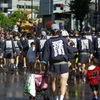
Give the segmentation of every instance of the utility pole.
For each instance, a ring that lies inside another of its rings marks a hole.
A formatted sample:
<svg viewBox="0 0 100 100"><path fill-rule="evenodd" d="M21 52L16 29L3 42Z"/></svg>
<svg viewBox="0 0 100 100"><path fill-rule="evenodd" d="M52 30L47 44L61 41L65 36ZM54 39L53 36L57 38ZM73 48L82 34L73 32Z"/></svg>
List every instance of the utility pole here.
<svg viewBox="0 0 100 100"><path fill-rule="evenodd" d="M24 12L26 9L26 3L24 3Z"/></svg>
<svg viewBox="0 0 100 100"><path fill-rule="evenodd" d="M100 30L100 0L98 0L98 9L99 21L99 26L98 24L99 28L99 32Z"/></svg>
<svg viewBox="0 0 100 100"><path fill-rule="evenodd" d="M100 5L99 7L100 3L100 0L98 0L98 11L100 16Z"/></svg>
<svg viewBox="0 0 100 100"><path fill-rule="evenodd" d="M31 19L33 19L33 0L31 0Z"/></svg>
<svg viewBox="0 0 100 100"><path fill-rule="evenodd" d="M51 19L53 22L53 0L51 0Z"/></svg>
<svg viewBox="0 0 100 100"><path fill-rule="evenodd" d="M97 21L98 9L97 11L98 7L97 4L97 0L95 0L95 34L97 31Z"/></svg>

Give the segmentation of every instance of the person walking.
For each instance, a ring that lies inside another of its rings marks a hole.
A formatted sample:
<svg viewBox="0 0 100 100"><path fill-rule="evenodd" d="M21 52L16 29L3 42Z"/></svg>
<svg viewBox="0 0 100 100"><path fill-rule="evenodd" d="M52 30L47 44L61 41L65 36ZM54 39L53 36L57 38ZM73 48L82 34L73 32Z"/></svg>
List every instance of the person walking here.
<svg viewBox="0 0 100 100"><path fill-rule="evenodd" d="M8 69L13 69L14 67L14 57L16 54L14 42L12 39L11 40L9 34L7 37L6 35L6 40L4 41L3 52L4 50L4 55L6 66L6 72L8 72ZM9 64L9 62L10 62L10 63Z"/></svg>
<svg viewBox="0 0 100 100"><path fill-rule="evenodd" d="M15 60L15 68L18 68L19 60L20 55L23 49L23 48L18 36L15 36L14 41L15 49L16 53Z"/></svg>
<svg viewBox="0 0 100 100"><path fill-rule="evenodd" d="M49 70L51 74L51 80L53 96L54 100L63 100L64 98L64 97L66 90L66 82L68 78L69 71L68 64L67 65L69 55L73 53L73 52L69 45L70 45L66 39L60 36L59 37L60 32L59 27L57 24L52 24L51 26L53 37L52 37L46 41L43 49L42 58L44 59L42 59L43 61L42 62L46 64L48 64L49 61L50 67L49 65ZM60 97L59 99L59 94L58 85L57 87L58 83L60 83ZM58 82L58 81L58 76L60 80L60 82Z"/></svg>
<svg viewBox="0 0 100 100"><path fill-rule="evenodd" d="M99 82L98 78L99 80L100 70L100 66L98 66L98 60L96 59L92 59L89 67L88 68L84 73L85 76L89 85L90 85L90 87L93 93L93 99L91 100L98 100L98 92L99 86Z"/></svg>
<svg viewBox="0 0 100 100"><path fill-rule="evenodd" d="M83 74L86 67L87 67L89 63L89 59L91 59L93 55L93 43L91 42L92 41L86 38L86 34L87 33L83 32L82 31L80 40L78 40L77 44L79 55L79 60L78 67L79 65L79 70L82 74L83 78L82 77L83 81L84 83L86 81L84 75Z"/></svg>
<svg viewBox="0 0 100 100"><path fill-rule="evenodd" d="M95 39L94 44L94 48L95 58L99 60L100 62L100 32L98 32L97 37Z"/></svg>
<svg viewBox="0 0 100 100"><path fill-rule="evenodd" d="M35 69L34 66L35 68L36 56L36 45L33 41L32 43L31 41L29 49L27 53L27 60L29 65L28 66L28 72L30 73L34 72L32 73L35 73Z"/></svg>

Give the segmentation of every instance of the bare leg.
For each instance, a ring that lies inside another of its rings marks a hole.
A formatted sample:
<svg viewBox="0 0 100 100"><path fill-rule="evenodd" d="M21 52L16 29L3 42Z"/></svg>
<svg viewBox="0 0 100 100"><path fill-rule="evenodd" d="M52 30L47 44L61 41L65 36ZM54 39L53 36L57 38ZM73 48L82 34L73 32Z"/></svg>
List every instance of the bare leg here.
<svg viewBox="0 0 100 100"><path fill-rule="evenodd" d="M16 68L18 67L19 60L19 56L17 56L15 60Z"/></svg>
<svg viewBox="0 0 100 100"><path fill-rule="evenodd" d="M93 91L94 97L94 98L98 98L98 91Z"/></svg>
<svg viewBox="0 0 100 100"><path fill-rule="evenodd" d="M69 79L66 77L61 77L60 80L60 87L61 85L60 91L60 95L64 96L66 91L66 81Z"/></svg>
<svg viewBox="0 0 100 100"><path fill-rule="evenodd" d="M57 86L58 82L57 84L57 78L52 78L52 91L54 96L57 96L58 95Z"/></svg>
<svg viewBox="0 0 100 100"><path fill-rule="evenodd" d="M23 57L24 67L26 67L26 57Z"/></svg>

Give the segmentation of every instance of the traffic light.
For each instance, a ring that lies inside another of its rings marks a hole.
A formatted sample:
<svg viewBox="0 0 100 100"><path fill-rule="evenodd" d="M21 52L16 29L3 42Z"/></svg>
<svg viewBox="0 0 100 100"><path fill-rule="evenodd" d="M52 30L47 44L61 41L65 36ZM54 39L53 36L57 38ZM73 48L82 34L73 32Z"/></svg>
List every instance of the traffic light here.
<svg viewBox="0 0 100 100"><path fill-rule="evenodd" d="M64 4L54 4L54 9L55 11L57 6L58 8L59 6L60 10L63 10L64 6Z"/></svg>
<svg viewBox="0 0 100 100"><path fill-rule="evenodd" d="M60 9L63 10L64 6L64 4L60 4Z"/></svg>

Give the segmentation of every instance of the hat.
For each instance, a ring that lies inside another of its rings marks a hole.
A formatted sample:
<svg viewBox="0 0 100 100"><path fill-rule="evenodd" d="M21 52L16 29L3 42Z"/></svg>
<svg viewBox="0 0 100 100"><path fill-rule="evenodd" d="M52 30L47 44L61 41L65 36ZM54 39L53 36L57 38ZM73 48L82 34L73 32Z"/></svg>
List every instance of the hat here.
<svg viewBox="0 0 100 100"><path fill-rule="evenodd" d="M52 24L51 27L52 30L59 30L59 25L57 24Z"/></svg>
<svg viewBox="0 0 100 100"><path fill-rule="evenodd" d="M35 42L32 42L29 44L34 45L35 45Z"/></svg>
<svg viewBox="0 0 100 100"><path fill-rule="evenodd" d="M6 36L7 39L11 39L10 38L9 34L8 36Z"/></svg>
<svg viewBox="0 0 100 100"><path fill-rule="evenodd" d="M78 31L74 31L74 34L79 33Z"/></svg>
<svg viewBox="0 0 100 100"><path fill-rule="evenodd" d="M15 36L15 38L20 38L17 36Z"/></svg>
<svg viewBox="0 0 100 100"><path fill-rule="evenodd" d="M51 21L50 21L46 23L46 28L49 29L52 27L50 26L54 23Z"/></svg>
<svg viewBox="0 0 100 100"><path fill-rule="evenodd" d="M27 35L28 38L32 37L32 35L33 34L29 33Z"/></svg>
<svg viewBox="0 0 100 100"><path fill-rule="evenodd" d="M46 32L44 30L43 32L42 30L41 35L46 36Z"/></svg>
<svg viewBox="0 0 100 100"><path fill-rule="evenodd" d="M68 32L65 30L61 30L61 36L69 36Z"/></svg>

